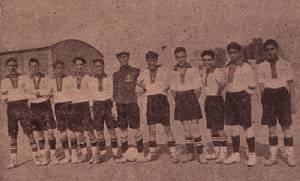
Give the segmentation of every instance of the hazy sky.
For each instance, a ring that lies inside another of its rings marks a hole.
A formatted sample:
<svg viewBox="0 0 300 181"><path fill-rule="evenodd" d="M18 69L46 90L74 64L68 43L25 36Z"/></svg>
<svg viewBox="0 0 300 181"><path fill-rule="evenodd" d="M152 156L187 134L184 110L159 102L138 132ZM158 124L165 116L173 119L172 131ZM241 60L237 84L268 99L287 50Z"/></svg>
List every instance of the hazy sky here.
<svg viewBox="0 0 300 181"><path fill-rule="evenodd" d="M129 50L140 59L146 50L151 49L163 51L159 48L163 45L168 45L168 55L177 46L186 46L188 51L219 46L224 46L231 41L237 41L245 44L250 41L253 37L274 38L278 39L284 48L288 47L288 51L296 51L300 45L300 31L299 27L300 21L300 4L298 0L217 0L119 0L7 0L2 0L1 7L0 51L32 48L50 45L59 41L67 39L78 39L88 42L104 53L105 57L112 57L115 52L125 49ZM293 57L300 57L296 53Z"/></svg>

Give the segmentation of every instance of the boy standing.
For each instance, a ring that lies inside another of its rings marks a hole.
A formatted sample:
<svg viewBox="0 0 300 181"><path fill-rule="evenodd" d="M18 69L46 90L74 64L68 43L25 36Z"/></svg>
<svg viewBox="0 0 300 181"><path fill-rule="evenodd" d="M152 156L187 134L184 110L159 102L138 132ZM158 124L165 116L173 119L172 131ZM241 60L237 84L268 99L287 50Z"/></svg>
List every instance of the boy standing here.
<svg viewBox="0 0 300 181"><path fill-rule="evenodd" d="M109 133L113 155L115 159L118 157L118 140L116 134L115 129L118 125L114 117L112 112L113 108L112 95L112 77L107 75L105 72L104 60L102 59L97 59L93 60L93 69L94 73L90 81L90 89L92 104L93 118L97 135L98 149L99 147L101 157L101 161L107 161L106 150L106 143L104 135L104 123L105 123Z"/></svg>
<svg viewBox="0 0 300 181"><path fill-rule="evenodd" d="M210 155L211 160L217 158L216 162L219 163L223 162L227 154L227 138L226 134L224 130L224 99L222 93L226 85L225 74L224 70L216 67L215 54L213 50L204 50L201 55L204 66L206 70L206 75L204 81L204 92L206 97L205 100L205 109L207 124L207 128L211 130L211 135L214 148L214 153Z"/></svg>
<svg viewBox="0 0 300 181"><path fill-rule="evenodd" d="M129 65L129 52L119 52L116 56L120 64L120 69L113 74L113 99L116 103L119 125L121 132L121 139L120 137L121 145L121 149L123 153L126 153L128 146L128 127L132 129L133 133L135 136L136 144L138 155L136 160L139 162L145 162L143 139L142 134L140 131L140 112L139 107L137 103L137 96L135 91L136 87L136 83L141 70L138 69ZM118 162L125 162L126 160L123 156L122 159L119 159Z"/></svg>
<svg viewBox="0 0 300 181"><path fill-rule="evenodd" d="M203 146L198 121L203 117L198 99L201 93L202 83L202 79L199 82L198 69L192 67L186 60L187 55L185 47L177 47L174 52L175 58L178 61L173 70L170 74L170 86L173 97L175 100L175 112L174 119L181 121L184 127L185 133L185 141L188 153L184 156L186 156L182 162L189 162L194 160L194 145L196 150L196 156L197 160L201 163L207 163L206 158L203 153Z"/></svg>
<svg viewBox="0 0 300 181"><path fill-rule="evenodd" d="M26 80L17 70L18 63L16 59L11 57L6 62L8 73L1 83L1 95L2 99L7 105L8 130L8 134L10 139L10 150L11 152L10 157L10 162L7 167L9 169L14 168L18 166L17 157L17 147L18 125L19 120L24 132L27 136L29 140L32 150L34 161L37 166L42 164L37 158L38 149L36 141L33 134L33 129L30 121L31 115L30 110L28 106L28 100L26 96Z"/></svg>
<svg viewBox="0 0 300 181"><path fill-rule="evenodd" d="M73 164L78 162L77 149L77 139L74 128L72 127L71 112L71 103L72 99L71 95L71 81L69 76L65 75L65 66L64 62L60 60L57 60L53 63L54 77L49 79L49 84L51 91L52 99L54 106L54 111L56 119L57 127L58 131L60 131L61 135L61 142L64 152L64 158L60 163L69 163L71 160ZM72 153L72 157L70 156L69 149L69 138L71 143ZM69 134L68 132L69 129Z"/></svg>
<svg viewBox="0 0 300 181"><path fill-rule="evenodd" d="M262 62L259 66L258 70L260 90L262 95L261 100L262 106L263 108L262 125L267 125L269 130L269 142L271 155L264 165L269 166L276 164L277 160L278 141L277 130L277 119L284 134L284 141L285 151L287 155L287 162L289 166L296 166L293 150L293 135L291 127L292 125L292 116L296 111L296 103L295 92L294 77L293 70L289 62L278 55L278 44L274 39L269 39L264 43L264 47L266 54L266 61Z"/></svg>
<svg viewBox="0 0 300 181"><path fill-rule="evenodd" d="M163 66L158 64L158 53L152 51L148 51L145 55L148 66L146 70L141 73L138 84L143 87L147 96L147 114L146 112L147 119L147 123L149 127L149 140L150 152L146 159L148 161L152 161L158 159L158 156L156 152L156 124L163 124L165 132L167 136L168 144L172 160L174 164L179 162L177 155L176 144L173 133L170 126L170 107L169 102L167 97L167 93L169 88L168 83L168 72Z"/></svg>
<svg viewBox="0 0 300 181"><path fill-rule="evenodd" d="M40 63L38 59L32 58L29 61L30 74L27 78L26 86L28 91L28 96L30 105L30 109L32 113L32 117L31 122L33 128L38 134L38 143L40 151L42 158L42 165L48 165L48 160L46 155L45 146L45 142L44 131L48 131L48 143L50 148L51 162L53 164L58 164L55 153L56 151L56 141L53 130L56 128L56 124L53 113L49 98L50 98L50 90L48 84L48 77L44 74L40 72Z"/></svg>
<svg viewBox="0 0 300 181"><path fill-rule="evenodd" d="M90 82L90 76L85 73L85 67L87 63L86 60L80 57L75 57L73 60L74 74L71 78L72 84L72 95L74 96L72 102L72 123L76 131L78 140L78 144L81 150L82 155L80 162L84 162L88 161L87 148L87 141L84 134L85 130L88 134L88 135L92 152L92 158L91 162L97 162L98 158L97 157L98 152L97 147L97 142L96 137L94 133L94 127L91 116L90 103L89 104L90 98L89 94L90 90L89 80Z"/></svg>
<svg viewBox="0 0 300 181"><path fill-rule="evenodd" d="M254 166L257 162L256 158L255 149L255 141L254 130L252 126L252 122L251 113L252 109L251 102L251 95L255 88L255 83L254 74L251 67L248 63L244 62L244 58L242 55L242 48L237 42L233 42L227 45L227 51L229 55L230 61L227 66L227 82L225 100L225 124L230 126L231 131L232 135L232 141L233 151L232 155L222 162L226 164L231 164L240 161L240 133L239 128L242 127L246 133L246 139L248 147L248 157L247 166Z"/></svg>

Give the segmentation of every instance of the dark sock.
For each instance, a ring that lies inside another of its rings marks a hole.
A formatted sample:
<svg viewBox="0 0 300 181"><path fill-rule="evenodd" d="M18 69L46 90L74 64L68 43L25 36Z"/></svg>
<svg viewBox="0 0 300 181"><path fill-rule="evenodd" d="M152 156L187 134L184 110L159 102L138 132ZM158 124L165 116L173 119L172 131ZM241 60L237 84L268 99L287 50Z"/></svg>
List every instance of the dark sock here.
<svg viewBox="0 0 300 181"><path fill-rule="evenodd" d="M94 138L90 138L90 146L92 147L96 147L97 145L97 140Z"/></svg>
<svg viewBox="0 0 300 181"><path fill-rule="evenodd" d="M38 150L38 146L35 140L31 142L30 143L31 147L33 152L37 152Z"/></svg>
<svg viewBox="0 0 300 181"><path fill-rule="evenodd" d="M185 142L187 149L188 153L193 153L194 151L194 146L192 137L185 137Z"/></svg>
<svg viewBox="0 0 300 181"><path fill-rule="evenodd" d="M219 146L224 147L225 147L229 144L228 143L227 137L220 137L219 140Z"/></svg>
<svg viewBox="0 0 300 181"><path fill-rule="evenodd" d="M38 141L39 149L42 150L46 149L45 148L45 140L43 139L39 140Z"/></svg>
<svg viewBox="0 0 300 181"><path fill-rule="evenodd" d="M111 147L114 148L118 148L118 139L116 138L111 138Z"/></svg>
<svg viewBox="0 0 300 181"><path fill-rule="evenodd" d="M278 144L278 137L276 136L272 136L274 137L269 137L269 145L272 146L277 146Z"/></svg>
<svg viewBox="0 0 300 181"><path fill-rule="evenodd" d="M233 152L239 152L240 148L240 136L239 135L237 136L232 136L232 142Z"/></svg>
<svg viewBox="0 0 300 181"><path fill-rule="evenodd" d="M101 139L98 139L97 143L98 141L98 147L100 151L102 151L106 149L106 142L104 138L99 138Z"/></svg>
<svg viewBox="0 0 300 181"><path fill-rule="evenodd" d="M77 149L77 138L72 138L70 139L71 145L72 150L73 149Z"/></svg>
<svg viewBox="0 0 300 181"><path fill-rule="evenodd" d="M136 136L136 143L137 149L140 154L141 151L142 153L144 148L143 141L143 137L141 136Z"/></svg>
<svg viewBox="0 0 300 181"><path fill-rule="evenodd" d="M284 145L288 147L292 147L293 145L293 137L284 137Z"/></svg>
<svg viewBox="0 0 300 181"><path fill-rule="evenodd" d="M55 138L53 139L48 139L48 143L51 150L55 150L56 148L56 139Z"/></svg>
<svg viewBox="0 0 300 181"><path fill-rule="evenodd" d="M121 144L121 149L123 153L127 151L128 147L128 137L122 137L120 138Z"/></svg>
<svg viewBox="0 0 300 181"><path fill-rule="evenodd" d="M68 138L62 138L61 141L62 146L64 150L69 148ZM76 140L76 142L77 142L77 141Z"/></svg>
<svg viewBox="0 0 300 181"><path fill-rule="evenodd" d="M78 143L79 143L79 147L82 148L86 148L87 146L87 141L85 137L84 137L80 139Z"/></svg>
<svg viewBox="0 0 300 181"><path fill-rule="evenodd" d="M252 138L246 138L247 143L248 147L249 154L250 153L254 153L255 151L255 137L250 137Z"/></svg>

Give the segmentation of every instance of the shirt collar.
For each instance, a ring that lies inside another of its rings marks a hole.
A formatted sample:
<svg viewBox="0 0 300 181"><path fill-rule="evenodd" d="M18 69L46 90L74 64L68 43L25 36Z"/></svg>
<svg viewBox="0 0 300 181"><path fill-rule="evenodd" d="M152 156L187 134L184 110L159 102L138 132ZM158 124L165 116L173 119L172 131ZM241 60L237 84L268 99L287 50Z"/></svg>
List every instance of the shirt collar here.
<svg viewBox="0 0 300 181"><path fill-rule="evenodd" d="M13 73L14 74L10 73L9 73L4 76L7 78L15 78L22 75L21 73L17 72Z"/></svg>
<svg viewBox="0 0 300 181"><path fill-rule="evenodd" d="M186 64L182 65L177 64L175 65L173 70L176 71L180 68L191 68L192 67L190 63L186 62L184 63Z"/></svg>
<svg viewBox="0 0 300 181"><path fill-rule="evenodd" d="M44 74L40 72L39 72L35 74L31 74L30 77L31 78L35 77L33 76L45 77L45 74Z"/></svg>
<svg viewBox="0 0 300 181"><path fill-rule="evenodd" d="M154 70L156 70L161 67L163 66L160 64L159 64L157 65L156 66ZM150 66L147 66L147 70L148 68L150 72L151 69L148 67Z"/></svg>

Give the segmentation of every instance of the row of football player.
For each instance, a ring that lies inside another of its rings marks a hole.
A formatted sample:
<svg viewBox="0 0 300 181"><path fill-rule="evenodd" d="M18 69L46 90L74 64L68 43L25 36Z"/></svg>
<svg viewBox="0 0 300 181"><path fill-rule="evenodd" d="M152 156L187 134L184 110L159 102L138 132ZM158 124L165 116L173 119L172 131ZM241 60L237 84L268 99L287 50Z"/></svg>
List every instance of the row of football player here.
<svg viewBox="0 0 300 181"><path fill-rule="evenodd" d="M156 149L156 124L163 124L167 137L171 160L175 163L197 160L201 163L206 164L208 159L216 159L216 163L232 164L240 161L240 137L239 126L246 132L246 141L248 146L247 165L254 166L257 162L255 151L255 134L252 126L251 109L251 96L256 85L253 71L249 64L245 62L241 51L241 47L236 41L227 45L227 52L231 61L223 68L216 68L215 53L211 50L203 51L201 56L204 64L204 72L201 68L191 66L187 59L187 54L184 47L177 47L174 52L177 63L171 70L163 65L158 64L158 53L149 50L145 55L148 68L142 71L129 65L129 52L119 52L116 56L120 64L120 69L113 74L112 78L105 73L103 56L93 61L94 76L85 75L84 70L86 63L85 59L78 57L74 58L73 63L76 74L72 76L64 75L65 63L60 60L55 61L53 65L55 77L51 78L46 76L39 71L39 61L34 58L30 59L29 64L31 76L23 76L17 72L17 61L14 57L7 60L8 74L1 84L2 99L7 103L8 133L11 140L11 161L7 168L13 168L17 166L17 138L19 121L30 142L36 165L45 165L50 162L54 164L59 163L55 155L56 147L56 140L52 130L56 128L61 132L61 143L64 150L64 158L60 163L87 161L98 163L112 158L118 163L135 160L139 162L153 161L159 158ZM296 165L293 152L292 115L295 111L295 96L293 71L289 62L277 55L278 45L275 40L269 39L264 44L266 55L266 60L258 65L258 80L261 93L261 101L263 109L262 124L269 127L269 141L271 156L265 161L265 165L269 166L277 163L278 140L276 127L278 119L284 135L284 142L288 165L292 166ZM177 153L175 140L170 125L170 106L166 95L169 89L175 102L174 119L182 123L185 135L186 153L180 157ZM199 100L201 92L205 94L205 111L208 129L210 129L214 150L214 154L204 154L199 126L202 116ZM149 153L145 157L143 138L140 129L140 111L136 98L145 93L147 97L147 124L149 128ZM233 153L227 156L227 137L224 130L224 124L231 128ZM106 142L104 136L104 123L108 129L112 150L112 155L106 154ZM131 128L136 141L136 148L129 149L128 142L128 128ZM51 155L50 159L46 158L44 131L48 131L48 141ZM84 133L86 131L92 152L92 157L89 161L87 154L87 140ZM118 126L121 130L120 139L120 150L115 130ZM38 132L38 142L34 139L33 130ZM50 100L53 99L54 111L52 111ZM78 147L82 154L79 160L78 156ZM119 119L112 118L115 111ZM42 158L36 158L39 151ZM136 87L142 88L136 92ZM225 91L225 100L222 96ZM71 155L68 148L71 147Z"/></svg>

